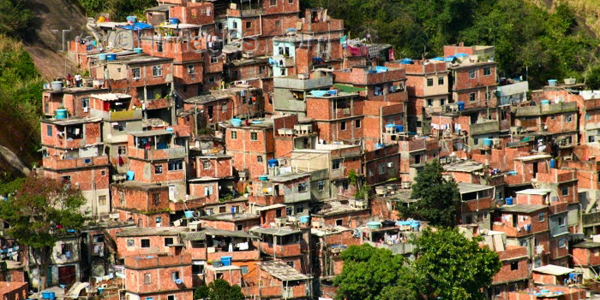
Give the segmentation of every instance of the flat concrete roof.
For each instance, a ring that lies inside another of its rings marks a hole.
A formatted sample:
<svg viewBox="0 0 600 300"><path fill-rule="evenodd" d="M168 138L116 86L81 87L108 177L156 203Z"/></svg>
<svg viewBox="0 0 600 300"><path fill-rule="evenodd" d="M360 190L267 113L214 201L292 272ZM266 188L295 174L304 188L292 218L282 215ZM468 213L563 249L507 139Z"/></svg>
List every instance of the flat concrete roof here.
<svg viewBox="0 0 600 300"><path fill-rule="evenodd" d="M553 190L547 189L528 189L524 190L515 192L518 194L537 195L545 195L551 192Z"/></svg>
<svg viewBox="0 0 600 300"><path fill-rule="evenodd" d="M547 265L532 269L532 272L534 272L556 276L564 275L575 272L575 269L568 268L560 266L549 264L551 265Z"/></svg>
<svg viewBox="0 0 600 300"><path fill-rule="evenodd" d="M551 155L547 154L540 154L536 155L520 157L515 158L515 160L528 161L539 160L543 159L547 159L551 158Z"/></svg>
<svg viewBox="0 0 600 300"><path fill-rule="evenodd" d="M128 133L131 135L137 137L148 137L162 135L169 135L173 134L173 131L163 130L150 130L148 131L132 131Z"/></svg>
<svg viewBox="0 0 600 300"><path fill-rule="evenodd" d="M188 230L187 227L145 227L147 228L141 227L134 228L127 228L117 233L116 236L121 237L134 237L155 236L175 236L179 234Z"/></svg>
<svg viewBox="0 0 600 300"><path fill-rule="evenodd" d="M489 186L476 184L459 182L458 185L459 191L461 194L486 190L492 189L495 187Z"/></svg>
<svg viewBox="0 0 600 300"><path fill-rule="evenodd" d="M573 248L584 248L588 249L593 248L600 248L600 243L592 241L586 241L579 243L573 246Z"/></svg>
<svg viewBox="0 0 600 300"><path fill-rule="evenodd" d="M517 213L532 213L547 208L547 206L543 205L536 205L522 204L518 204L516 205L504 205L499 208L500 212Z"/></svg>
<svg viewBox="0 0 600 300"><path fill-rule="evenodd" d="M260 267L260 268L268 273L272 276L282 281L292 281L307 280L311 277L301 273L295 269L284 263L280 261L265 261L263 262L257 263Z"/></svg>
<svg viewBox="0 0 600 300"><path fill-rule="evenodd" d="M482 170L484 169L484 165L478 162L469 160L467 161L462 161L445 165L443 165L443 167L445 171L454 172L465 172L469 173L477 171Z"/></svg>
<svg viewBox="0 0 600 300"><path fill-rule="evenodd" d="M300 230L296 230L289 228L284 227L282 228L266 228L256 227L258 228L254 228L250 229L250 232L255 233L268 235L283 236L295 234L303 232Z"/></svg>
<svg viewBox="0 0 600 300"><path fill-rule="evenodd" d="M131 99L132 97L133 96L122 93L107 93L103 94L93 94L89 96L92 97L97 98L104 101L115 101L123 99Z"/></svg>

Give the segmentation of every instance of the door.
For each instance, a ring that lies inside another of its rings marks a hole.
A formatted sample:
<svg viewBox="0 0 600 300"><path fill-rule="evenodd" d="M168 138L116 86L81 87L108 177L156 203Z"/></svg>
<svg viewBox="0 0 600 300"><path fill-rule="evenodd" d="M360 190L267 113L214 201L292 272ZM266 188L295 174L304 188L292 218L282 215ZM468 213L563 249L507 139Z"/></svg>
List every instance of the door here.
<svg viewBox="0 0 600 300"><path fill-rule="evenodd" d="M59 274L59 284L67 285L71 285L77 281L76 271L76 267L74 266L63 266L65 267L60 267L58 268Z"/></svg>

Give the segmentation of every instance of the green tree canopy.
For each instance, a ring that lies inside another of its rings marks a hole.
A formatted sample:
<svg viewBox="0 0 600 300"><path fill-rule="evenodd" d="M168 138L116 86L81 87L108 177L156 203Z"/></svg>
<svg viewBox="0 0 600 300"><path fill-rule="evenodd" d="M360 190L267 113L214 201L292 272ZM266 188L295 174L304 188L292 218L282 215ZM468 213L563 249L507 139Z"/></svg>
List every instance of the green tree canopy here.
<svg viewBox="0 0 600 300"><path fill-rule="evenodd" d="M429 221L431 225L436 226L451 227L455 225L457 218L457 209L460 202L460 197L457 184L453 181L448 181L442 177L443 168L439 162L436 161L426 164L423 171L419 172L416 178L416 182L412 187L412 191L411 198L419 200L407 206L399 206L399 211L406 217Z"/></svg>
<svg viewBox="0 0 600 300"><path fill-rule="evenodd" d="M480 247L477 239L471 240L459 233L457 229L442 229L437 231L425 230L420 238L412 237L411 242L418 248L415 252L416 260L411 262L405 262L401 255L393 255L389 249L377 248L364 244L360 246L351 246L340 255L344 263L342 273L333 280L338 289L337 299L408 300L442 299L465 300L483 299L482 289L490 284L494 275L500 270L501 263L497 254L486 247Z"/></svg>
<svg viewBox="0 0 600 300"><path fill-rule="evenodd" d="M236 285L230 285L226 280L220 279L211 282L208 286L204 285L197 288L194 293L194 299L219 300L244 300L245 297L241 290L240 286Z"/></svg>
<svg viewBox="0 0 600 300"><path fill-rule="evenodd" d="M411 240L417 247L416 253L417 258L411 266L412 271L416 278L416 285L419 295L425 299L436 299L440 297L444 299L456 299L467 300L484 299L481 289L491 284L493 276L499 271L502 265L497 253L486 247L481 247L477 239L469 240L456 229L443 229L437 231L425 230L420 238Z"/></svg>
<svg viewBox="0 0 600 300"><path fill-rule="evenodd" d="M85 220L79 211L85 200L80 191L73 188L67 183L49 178L43 178L33 172L30 176L25 179L16 195L9 197L7 201L0 201L0 218L9 224L8 235L22 245L29 247L37 265L42 270L46 270L49 261L52 248L61 237L65 235L67 229L80 230ZM40 276L45 276L43 271ZM41 280L43 285L46 280Z"/></svg>

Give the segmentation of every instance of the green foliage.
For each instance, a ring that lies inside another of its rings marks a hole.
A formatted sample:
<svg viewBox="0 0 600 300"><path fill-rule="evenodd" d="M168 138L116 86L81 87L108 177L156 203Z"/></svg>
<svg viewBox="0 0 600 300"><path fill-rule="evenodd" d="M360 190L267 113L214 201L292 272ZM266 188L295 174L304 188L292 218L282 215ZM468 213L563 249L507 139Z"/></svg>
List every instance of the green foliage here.
<svg viewBox="0 0 600 300"><path fill-rule="evenodd" d="M384 299L399 299L397 298L383 298L378 295L384 290L386 295L394 292L391 287L398 286L405 272L404 261L403 257L399 255L393 256L391 250L375 248L367 244L359 246L352 246L342 252L341 257L344 262L342 273L334 279L334 285L338 286L337 299L363 299L367 300ZM407 285L399 285L405 287Z"/></svg>
<svg viewBox="0 0 600 300"><path fill-rule="evenodd" d="M240 286L236 285L231 285L226 281L222 279L218 279L213 281L207 286L202 286L196 289L194 293L194 299L221 300L244 300L245 298L241 290Z"/></svg>
<svg viewBox="0 0 600 300"><path fill-rule="evenodd" d="M431 225L435 226L450 227L454 226L457 218L457 209L460 202L460 196L457 184L453 181L447 181L442 176L443 168L437 160L426 165L423 171L419 172L416 178L416 182L412 187L412 191L411 198L419 200L409 206L399 206L399 211L406 217L429 221Z"/></svg>
<svg viewBox="0 0 600 300"><path fill-rule="evenodd" d="M354 198L359 199L364 199L368 198L369 194L370 190L371 192L371 187L367 185L362 185L361 187L357 189L354 195Z"/></svg>
<svg viewBox="0 0 600 300"><path fill-rule="evenodd" d="M27 6L27 2L24 0L0 0L0 35L6 35L14 37L24 37L33 33L32 28L34 24L34 14Z"/></svg>
<svg viewBox="0 0 600 300"><path fill-rule="evenodd" d="M194 291L194 299L207 299L209 295L210 291L210 289L208 286L204 285L199 287Z"/></svg>
<svg viewBox="0 0 600 300"><path fill-rule="evenodd" d="M418 294L427 299L436 299L440 297L444 299L463 299L467 300L484 299L481 289L491 284L493 276L499 271L502 265L497 253L486 247L480 247L477 239L471 240L462 235L457 229L444 229L436 232L425 230L420 238L410 241L418 247L415 253L417 257L411 268L417 283Z"/></svg>
<svg viewBox="0 0 600 300"><path fill-rule="evenodd" d="M366 244L359 246L351 246L340 255L344 263L342 273L333 280L338 289L337 299L405 300L428 299L453 299L468 300L483 299L482 288L490 284L494 275L500 270L501 263L497 254L487 248L480 247L477 239L471 241L459 233L457 229L444 229L436 232L426 230L418 239L414 238L410 241L417 246L416 252L417 260L410 262L406 262L401 255L393 255L390 250L382 248L375 248Z"/></svg>
<svg viewBox="0 0 600 300"><path fill-rule="evenodd" d="M138 16L138 18L143 18L145 9L149 8L156 5L156 1L150 0L103 0L105 1L97 0L78 0L78 2L88 15L92 16L102 12L111 14L111 20L116 21L124 21L127 16L134 15Z"/></svg>

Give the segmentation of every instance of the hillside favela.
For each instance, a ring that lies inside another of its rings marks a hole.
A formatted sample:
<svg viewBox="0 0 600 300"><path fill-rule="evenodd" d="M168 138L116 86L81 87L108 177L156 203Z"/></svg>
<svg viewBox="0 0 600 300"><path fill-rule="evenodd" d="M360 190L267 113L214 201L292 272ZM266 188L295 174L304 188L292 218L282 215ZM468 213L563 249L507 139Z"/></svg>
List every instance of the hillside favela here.
<svg viewBox="0 0 600 300"><path fill-rule="evenodd" d="M0 191L0 300L242 300L246 299L351 300L565 300L600 299L600 26L596 25L600 6L589 1L469 0L104 0L0 0Z"/></svg>

